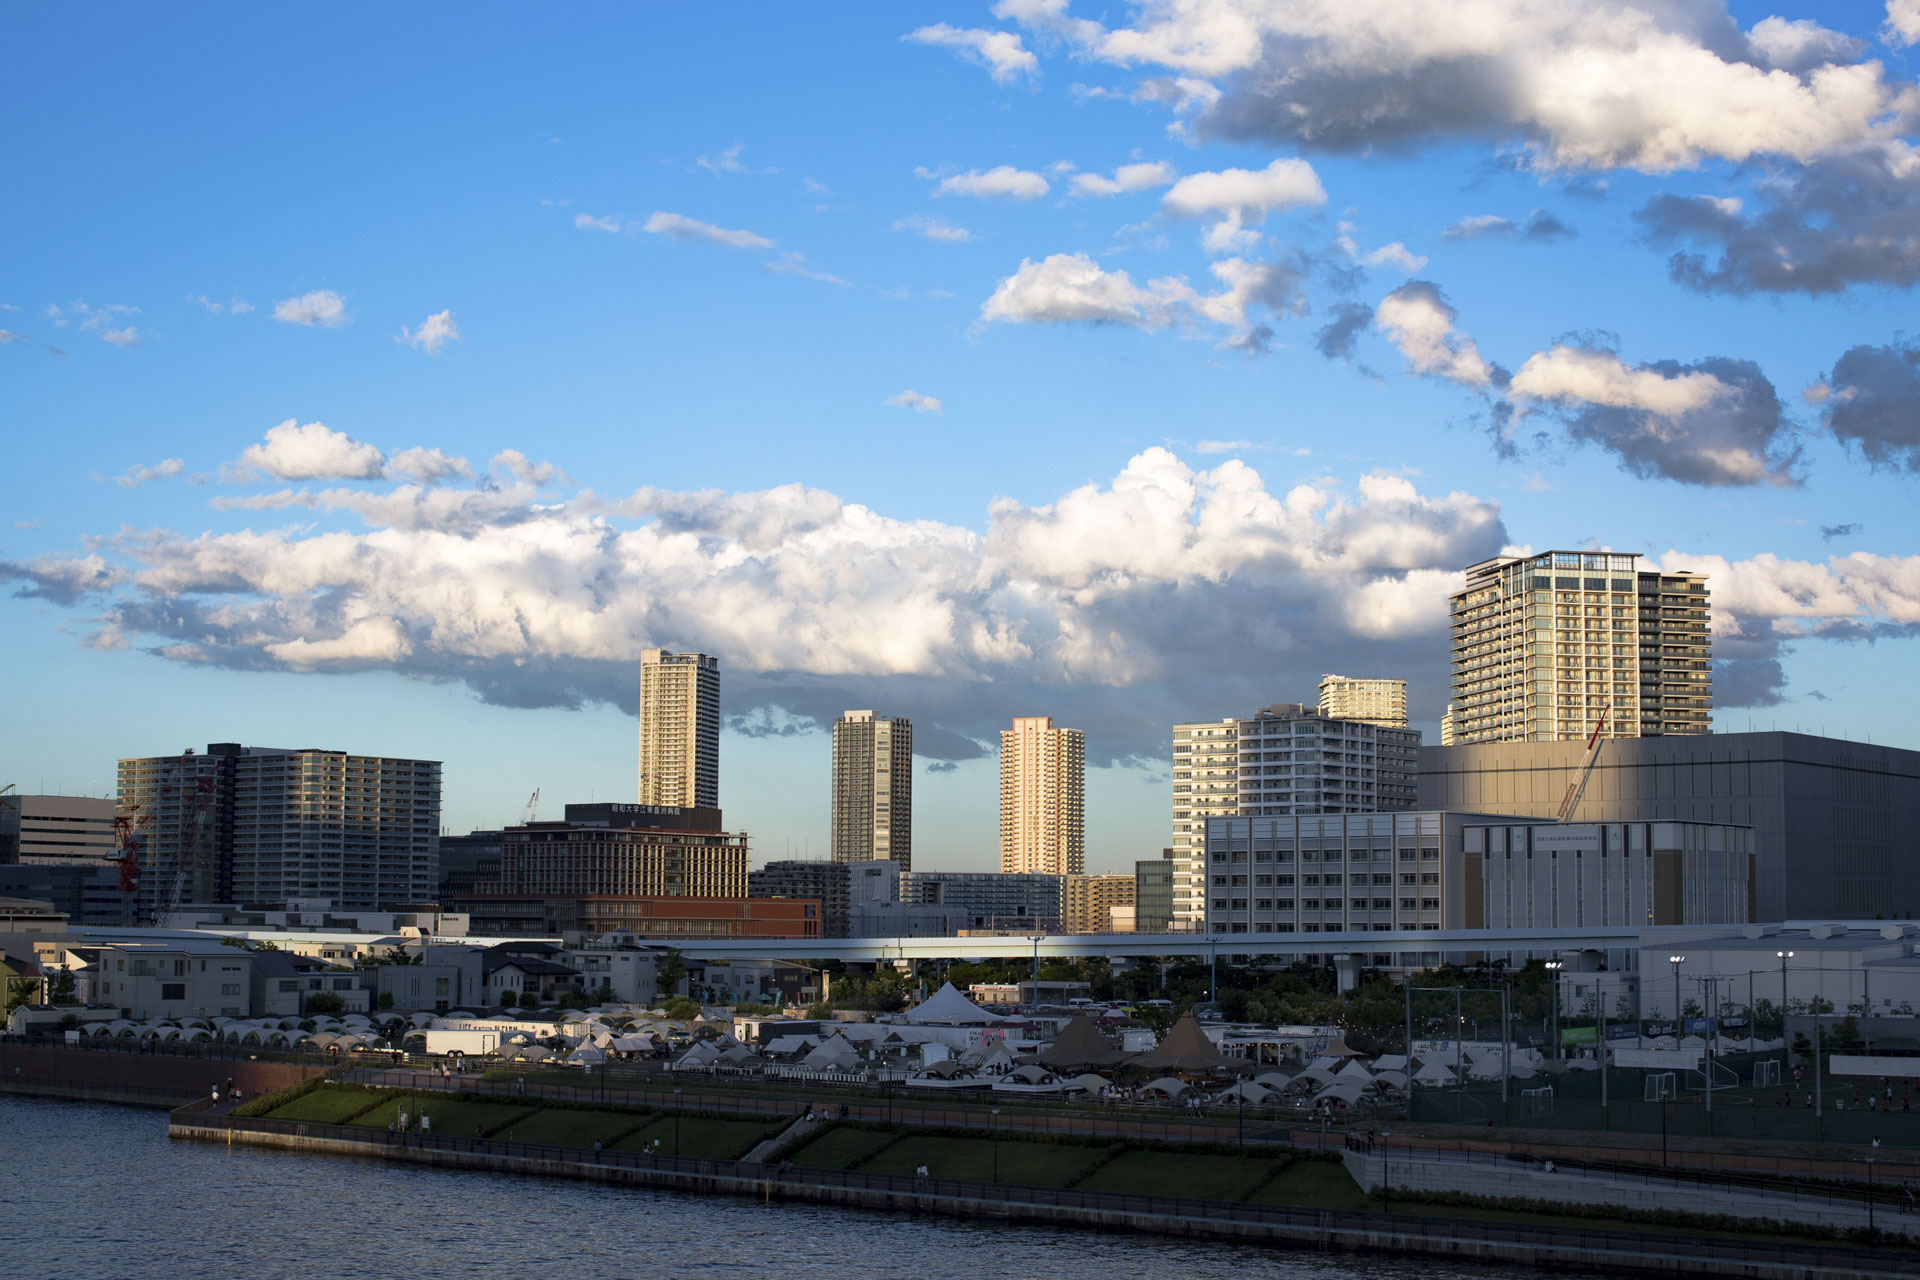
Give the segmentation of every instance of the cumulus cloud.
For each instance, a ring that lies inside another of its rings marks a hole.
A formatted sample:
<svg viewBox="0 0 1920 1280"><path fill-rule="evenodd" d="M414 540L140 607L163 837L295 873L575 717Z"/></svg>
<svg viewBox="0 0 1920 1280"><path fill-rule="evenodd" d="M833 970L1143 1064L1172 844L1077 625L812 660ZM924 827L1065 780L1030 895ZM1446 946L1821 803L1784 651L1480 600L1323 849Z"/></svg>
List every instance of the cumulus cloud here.
<svg viewBox="0 0 1920 1280"><path fill-rule="evenodd" d="M1823 541L1831 541L1837 538L1850 537L1859 533L1863 527L1858 521L1834 525L1821 525L1820 530Z"/></svg>
<svg viewBox="0 0 1920 1280"><path fill-rule="evenodd" d="M927 412L938 414L943 412L942 403L938 398L922 394L912 389L907 389L882 401L885 405L905 408L918 412Z"/></svg>
<svg viewBox="0 0 1920 1280"><path fill-rule="evenodd" d="M1920 0L1887 0L1885 21L1882 28L1882 34L1889 44L1898 47L1905 47L1920 43Z"/></svg>
<svg viewBox="0 0 1920 1280"><path fill-rule="evenodd" d="M64 306L50 305L42 312L57 328L65 328L76 321L81 331L93 334L105 342L123 349L138 344L142 338L136 328L125 320L139 312L139 307L122 304L111 304L95 307L81 301L74 301Z"/></svg>
<svg viewBox="0 0 1920 1280"><path fill-rule="evenodd" d="M1187 218L1217 217L1203 235L1203 243L1210 253L1244 252L1258 242L1258 235L1246 228L1262 223L1275 210L1325 205L1326 193L1311 165L1296 158L1275 159L1263 170L1232 169L1186 175L1162 197L1161 211L1168 216Z"/></svg>
<svg viewBox="0 0 1920 1280"><path fill-rule="evenodd" d="M1034 54L1025 48L1019 35L1012 32L953 27L945 22L921 27L902 37L903 41L951 49L964 59L987 69L995 83L1010 84L1022 78L1038 79L1040 65Z"/></svg>
<svg viewBox="0 0 1920 1280"><path fill-rule="evenodd" d="M437 355L444 344L450 341L460 341L462 337L452 317L449 309L428 316L416 329L410 330L404 327L396 340L431 355Z"/></svg>
<svg viewBox="0 0 1920 1280"><path fill-rule="evenodd" d="M939 172L922 167L914 172L923 179L936 181L934 197L954 195L985 199L1006 198L1024 202L1046 196L1052 187L1041 174L1005 165L1000 165L984 171L974 170L943 175Z"/></svg>
<svg viewBox="0 0 1920 1280"><path fill-rule="evenodd" d="M675 213L658 211L651 214L639 228L643 231L676 240L702 242L730 248L748 250L762 250L772 248L774 242L750 231L724 228Z"/></svg>
<svg viewBox="0 0 1920 1280"><path fill-rule="evenodd" d="M1264 348L1266 336L1256 321L1255 311L1278 313L1299 310L1304 267L1298 259L1259 263L1231 257L1211 264L1210 270L1223 288L1205 295L1182 276L1160 277L1137 285L1125 270L1107 272L1086 254L1054 254L1038 263L1025 258L1013 274L1003 279L980 309L981 322L1115 325L1148 331L1216 324L1234 330L1228 341L1255 351Z"/></svg>
<svg viewBox="0 0 1920 1280"><path fill-rule="evenodd" d="M408 479L427 485L434 485L457 479L471 479L474 474L471 464L464 458L448 454L437 448L415 447L397 452L386 461L385 473L388 478Z"/></svg>
<svg viewBox="0 0 1920 1280"><path fill-rule="evenodd" d="M1865 42L1806 19L1792 20L1771 16L1757 23L1748 33L1749 43L1758 60L1769 66L1799 75L1829 64L1846 62L1860 57L1866 50Z"/></svg>
<svg viewBox="0 0 1920 1280"><path fill-rule="evenodd" d="M275 305L273 316L276 321L310 327L341 328L350 322L344 298L337 292L323 289L313 291L298 297L280 300Z"/></svg>
<svg viewBox="0 0 1920 1280"><path fill-rule="evenodd" d="M1254 442L1246 440L1223 440L1203 439L1196 442L1194 446L1195 451L1203 455L1213 455L1246 451L1260 448Z"/></svg>
<svg viewBox="0 0 1920 1280"><path fill-rule="evenodd" d="M1089 173L1076 174L1069 180L1072 194L1082 197L1103 198L1150 189L1174 182L1177 175L1173 167L1165 162L1139 162L1119 166L1111 176Z"/></svg>
<svg viewBox="0 0 1920 1280"><path fill-rule="evenodd" d="M318 421L301 425L291 417L266 431L264 442L249 446L242 452L238 465L247 471L290 480L330 478L347 479L378 479L384 474L385 458L379 447L361 442Z"/></svg>
<svg viewBox="0 0 1920 1280"><path fill-rule="evenodd" d="M1671 277L1688 288L1709 294L1801 293L1813 296L1834 294L1862 284L1906 288L1920 281L1920 154L1906 143L1887 143L1821 159L1800 168L1769 171L1757 181L1753 211L1738 199L1664 193L1649 200L1636 215L1650 243L1676 246L1667 263Z"/></svg>
<svg viewBox="0 0 1920 1280"><path fill-rule="evenodd" d="M26 335L15 331L0 329L0 344L7 344L25 342L29 340Z"/></svg>
<svg viewBox="0 0 1920 1280"><path fill-rule="evenodd" d="M577 230L594 230L613 234L632 229L632 225L619 217L610 215L594 216L583 212L574 216L573 224Z"/></svg>
<svg viewBox="0 0 1920 1280"><path fill-rule="evenodd" d="M1873 466L1920 474L1920 347L1901 341L1883 346L1861 345L1849 349L1836 362L1830 374L1810 392L1809 398L1819 406L1825 426L1844 444L1859 450Z"/></svg>
<svg viewBox="0 0 1920 1280"><path fill-rule="evenodd" d="M242 299L236 293L225 303L210 298L205 294L190 296L188 300L196 302L210 315L240 315L252 312L254 308L252 304Z"/></svg>
<svg viewBox="0 0 1920 1280"><path fill-rule="evenodd" d="M125 488L138 488L152 481L172 478L184 473L184 461L178 458L168 458L153 466L134 465L112 480L115 485Z"/></svg>
<svg viewBox="0 0 1920 1280"><path fill-rule="evenodd" d="M910 232L938 242L947 243L964 243L972 240L972 233L967 229L927 215L916 214L897 220L893 225L893 230Z"/></svg>
<svg viewBox="0 0 1920 1280"><path fill-rule="evenodd" d="M1422 494L1404 477L1366 475L1349 487L1327 479L1275 493L1241 461L1195 470L1163 449L1145 450L1109 484L1084 486L1045 506L995 501L981 530L878 512L801 485L738 494L643 489L621 498L578 492L547 500L487 488L357 492L358 533L307 524L209 534L121 532L84 554L0 566L0 573L45 598L87 602L108 626L176 663L306 671L382 670L467 682L489 700L510 705L632 704L632 664L645 644L697 647L726 662L734 714L829 721L859 689L884 691L956 737L931 754L962 758L1021 702L1039 696L1094 735L1097 759L1158 751L1196 665L1215 672L1228 707L1266 696L1282 670L1311 683L1330 645L1392 662L1419 651L1444 652L1445 592L1459 580L1456 567L1497 551L1506 541L1494 506L1465 494Z"/></svg>
<svg viewBox="0 0 1920 1280"><path fill-rule="evenodd" d="M1513 377L1508 391L1516 403L1547 405L1564 424L1570 438L1614 452L1623 467L1637 475L1711 487L1797 484L1792 468L1798 459L1775 388L1752 362L1716 356L1687 366L1667 359L1630 368L1611 350L1558 344L1531 357Z"/></svg>
<svg viewBox="0 0 1920 1280"><path fill-rule="evenodd" d="M745 146L740 142L736 142L715 156L702 155L696 158L695 165L719 177L734 174L764 175L780 172L777 168L752 168L744 164L740 158Z"/></svg>
<svg viewBox="0 0 1920 1280"><path fill-rule="evenodd" d="M1891 81L1878 61L1848 62L1848 48L1820 29L1784 23L1741 34L1718 4L1621 0L1490 0L1468 7L1343 0L1253 6L1240 0L1199 0L1143 5L1131 27L1068 18L1061 0L1011 0L1001 6L1014 21L1071 43L1080 55L1131 68L1154 69L1204 85L1183 95L1200 136L1347 152L1416 147L1465 138L1519 144L1542 166L1667 172L1715 159L1741 162L1773 155L1808 162L1886 136L1916 110L1913 86ZM1770 55L1793 61L1799 73L1772 64Z"/></svg>
<svg viewBox="0 0 1920 1280"><path fill-rule="evenodd" d="M1497 238L1542 241L1570 238L1576 233L1555 215L1543 209L1536 209L1521 223L1499 215L1476 215L1463 218L1447 227L1442 233L1444 238L1451 240L1469 240L1485 238Z"/></svg>
<svg viewBox="0 0 1920 1280"><path fill-rule="evenodd" d="M1482 358L1473 340L1455 327L1459 312L1448 303L1436 284L1425 281L1412 281L1388 294L1375 309L1375 324L1401 352L1412 372L1476 388L1488 387L1503 378L1502 371Z"/></svg>
<svg viewBox="0 0 1920 1280"><path fill-rule="evenodd" d="M1348 302L1335 305L1331 310L1331 319L1317 330L1315 336L1315 348L1326 358L1349 361L1353 358L1358 338L1373 324L1375 309L1364 304Z"/></svg>

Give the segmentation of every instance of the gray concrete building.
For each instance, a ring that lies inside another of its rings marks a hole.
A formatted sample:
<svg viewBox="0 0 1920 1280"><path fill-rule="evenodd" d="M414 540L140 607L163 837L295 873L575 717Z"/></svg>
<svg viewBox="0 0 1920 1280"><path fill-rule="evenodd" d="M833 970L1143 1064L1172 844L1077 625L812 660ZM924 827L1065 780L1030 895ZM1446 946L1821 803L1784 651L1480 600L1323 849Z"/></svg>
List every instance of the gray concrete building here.
<svg viewBox="0 0 1920 1280"><path fill-rule="evenodd" d="M1000 932L1019 930L1054 933L1060 931L1063 911L1063 875L1030 873L907 872L900 875L900 901L909 906L944 908L949 914L953 930Z"/></svg>
<svg viewBox="0 0 1920 1280"><path fill-rule="evenodd" d="M114 833L115 803L112 798L99 798L27 794L7 797L11 808L8 817L18 844L9 841L10 852L0 852L0 862L14 861L36 865L68 864L99 865L118 859Z"/></svg>
<svg viewBox="0 0 1920 1280"><path fill-rule="evenodd" d="M1754 732L1614 740L1604 743L1574 819L1585 822L1680 821L1741 825L1753 828L1755 917L1759 920L1903 917L1920 911L1920 752L1796 733ZM1585 748L1581 742L1503 742L1422 749L1420 756L1420 807L1542 818L1553 816L1579 775Z"/></svg>

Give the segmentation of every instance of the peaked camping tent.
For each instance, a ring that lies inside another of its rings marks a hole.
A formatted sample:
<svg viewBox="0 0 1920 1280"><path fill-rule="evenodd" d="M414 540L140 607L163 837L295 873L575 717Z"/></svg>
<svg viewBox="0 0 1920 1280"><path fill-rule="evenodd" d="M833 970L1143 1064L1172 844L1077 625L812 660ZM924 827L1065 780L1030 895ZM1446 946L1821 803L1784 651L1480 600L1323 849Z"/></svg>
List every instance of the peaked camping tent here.
<svg viewBox="0 0 1920 1280"><path fill-rule="evenodd" d="M1159 1046L1130 1060L1128 1065L1146 1071L1164 1070L1197 1072L1220 1069L1229 1065L1228 1059L1218 1051L1199 1028L1190 1012L1177 1022Z"/></svg>
<svg viewBox="0 0 1920 1280"><path fill-rule="evenodd" d="M1077 1015L1069 1021L1056 1038L1037 1054L1038 1061L1051 1068L1066 1069L1106 1066L1118 1063L1127 1056L1124 1051L1113 1048L1084 1015Z"/></svg>
<svg viewBox="0 0 1920 1280"><path fill-rule="evenodd" d="M905 1022L950 1025L981 1025L1002 1022L1002 1018L976 1005L950 983L946 983L925 1001L901 1016Z"/></svg>

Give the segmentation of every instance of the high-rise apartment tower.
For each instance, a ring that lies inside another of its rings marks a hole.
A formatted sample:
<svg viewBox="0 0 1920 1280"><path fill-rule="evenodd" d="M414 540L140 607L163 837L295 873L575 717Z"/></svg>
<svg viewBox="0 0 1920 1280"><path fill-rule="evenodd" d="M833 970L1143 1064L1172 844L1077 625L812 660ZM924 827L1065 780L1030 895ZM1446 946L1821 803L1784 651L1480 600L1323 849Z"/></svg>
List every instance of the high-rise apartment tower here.
<svg viewBox="0 0 1920 1280"><path fill-rule="evenodd" d="M1335 719L1301 703L1262 707L1253 717L1175 725L1172 739L1173 917L1176 928L1198 928L1205 915L1207 819L1216 817L1360 813L1412 808L1417 796L1418 731L1357 720Z"/></svg>
<svg viewBox="0 0 1920 1280"><path fill-rule="evenodd" d="M1554 551L1523 557L1497 557L1467 568L1467 589L1451 598L1453 742L1552 741L1586 737L1604 716L1609 738L1707 734L1711 715L1709 596L1704 574L1641 570L1636 554Z"/></svg>
<svg viewBox="0 0 1920 1280"><path fill-rule="evenodd" d="M1385 727L1407 728L1406 680L1397 678L1355 678L1327 673L1319 683L1319 711L1324 716L1346 720L1354 720Z"/></svg>
<svg viewBox="0 0 1920 1280"><path fill-rule="evenodd" d="M1050 717L1014 718L1011 729L1001 733L1001 794L1000 839L1002 873L1076 875L1084 873L1084 734L1079 730L1055 728Z"/></svg>
<svg viewBox="0 0 1920 1280"><path fill-rule="evenodd" d="M912 788L912 726L908 719L877 717L872 710L849 710L833 724L831 855L835 863L892 859L904 870L911 870Z"/></svg>
<svg viewBox="0 0 1920 1280"><path fill-rule="evenodd" d="M707 655L648 649L642 653L639 710L639 803L683 807L718 808L718 768L720 723L718 659Z"/></svg>

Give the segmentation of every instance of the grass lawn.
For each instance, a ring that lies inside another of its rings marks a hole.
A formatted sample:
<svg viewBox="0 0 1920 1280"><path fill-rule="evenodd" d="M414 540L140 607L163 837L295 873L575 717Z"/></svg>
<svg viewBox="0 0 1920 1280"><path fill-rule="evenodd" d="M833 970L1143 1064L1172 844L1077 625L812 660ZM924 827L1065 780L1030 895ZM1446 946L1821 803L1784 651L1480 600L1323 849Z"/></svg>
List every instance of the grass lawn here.
<svg viewBox="0 0 1920 1280"><path fill-rule="evenodd" d="M784 1125L785 1121L739 1120L686 1116L679 1119L678 1151L681 1156L710 1159L738 1159ZM660 1139L659 1155L675 1154L675 1117L669 1114L657 1118L614 1144L614 1150L641 1151L654 1139Z"/></svg>
<svg viewBox="0 0 1920 1280"><path fill-rule="evenodd" d="M404 1093L392 1096L378 1106L352 1120L353 1125L382 1129L395 1119L399 1109L404 1106L413 1117L424 1111L431 1119L433 1132L439 1136L472 1137L477 1125L489 1135L530 1113L531 1108L491 1102L473 1102L426 1094L416 1096Z"/></svg>
<svg viewBox="0 0 1920 1280"><path fill-rule="evenodd" d="M1380 1207L1376 1199L1370 1199L1341 1165L1319 1160L1299 1160L1248 1198L1251 1203L1272 1204L1318 1209L1354 1210Z"/></svg>
<svg viewBox="0 0 1920 1280"><path fill-rule="evenodd" d="M1261 1158L1132 1150L1098 1170L1075 1189L1133 1194L1239 1201L1269 1176L1275 1161Z"/></svg>
<svg viewBox="0 0 1920 1280"><path fill-rule="evenodd" d="M861 1172L911 1176L918 1165L926 1164L934 1177L990 1182L994 1180L994 1142L990 1139L915 1136L911 1132L899 1142L885 1149L859 1168ZM999 1181L1010 1184L1057 1187L1073 1182L1104 1155L1102 1147L1033 1143L1002 1139L999 1144L998 1163Z"/></svg>
<svg viewBox="0 0 1920 1280"><path fill-rule="evenodd" d="M835 1127L825 1131L789 1157L796 1166L837 1170L852 1169L894 1141L896 1135L888 1132L842 1127Z"/></svg>
<svg viewBox="0 0 1920 1280"><path fill-rule="evenodd" d="M299 1121L327 1123L344 1123L360 1113L378 1105L383 1101L384 1095L355 1089L344 1089L322 1086L269 1113L272 1118Z"/></svg>
<svg viewBox="0 0 1920 1280"><path fill-rule="evenodd" d="M653 1121L656 1117L651 1113L636 1111L588 1111L565 1109L540 1109L489 1136L504 1141L590 1147L597 1139L610 1148L623 1136Z"/></svg>

